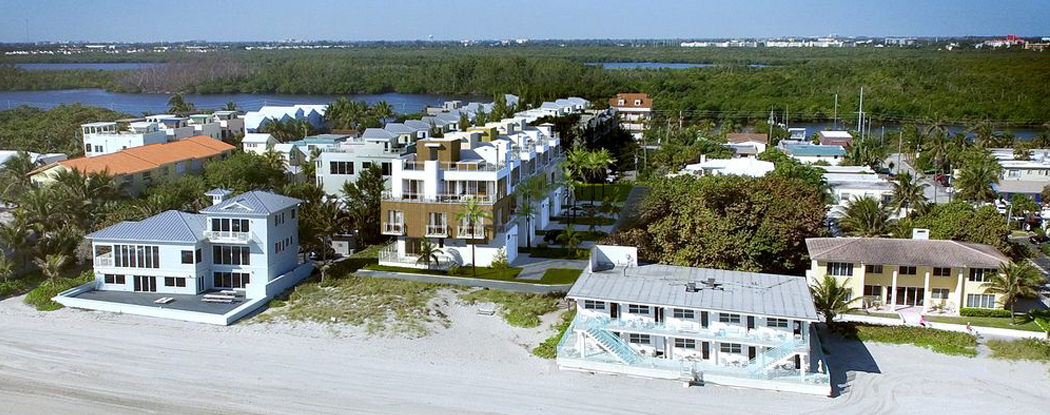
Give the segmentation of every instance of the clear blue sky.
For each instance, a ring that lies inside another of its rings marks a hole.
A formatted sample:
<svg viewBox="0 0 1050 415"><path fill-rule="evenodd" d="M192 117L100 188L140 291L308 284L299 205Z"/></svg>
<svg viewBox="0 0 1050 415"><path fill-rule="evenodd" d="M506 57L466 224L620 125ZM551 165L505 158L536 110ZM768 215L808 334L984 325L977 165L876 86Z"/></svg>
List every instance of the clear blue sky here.
<svg viewBox="0 0 1050 415"><path fill-rule="evenodd" d="M857 35L866 36L1050 35L1050 0L751 0L715 1L692 0L528 0L302 0L296 1L252 0L164 0L0 0L0 42L27 41L26 19L28 19L28 40L153 41L174 41L196 39L223 41L300 39L305 40L405 40L426 39L429 34L440 40L528 38L537 39L766 37L779 36Z"/></svg>

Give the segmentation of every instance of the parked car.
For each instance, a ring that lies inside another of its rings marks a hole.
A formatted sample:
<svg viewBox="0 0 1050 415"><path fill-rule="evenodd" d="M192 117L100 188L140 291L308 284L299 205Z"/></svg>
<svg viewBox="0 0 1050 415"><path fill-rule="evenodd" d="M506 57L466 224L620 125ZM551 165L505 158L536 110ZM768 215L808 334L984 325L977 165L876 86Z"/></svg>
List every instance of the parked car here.
<svg viewBox="0 0 1050 415"><path fill-rule="evenodd" d="M1040 245L1049 241L1050 241L1050 237L1049 237L1045 235L1036 235L1029 237L1029 242L1036 245Z"/></svg>
<svg viewBox="0 0 1050 415"><path fill-rule="evenodd" d="M934 176L934 180L939 184L944 187L949 187L950 185L949 176L946 174L942 173L938 173Z"/></svg>

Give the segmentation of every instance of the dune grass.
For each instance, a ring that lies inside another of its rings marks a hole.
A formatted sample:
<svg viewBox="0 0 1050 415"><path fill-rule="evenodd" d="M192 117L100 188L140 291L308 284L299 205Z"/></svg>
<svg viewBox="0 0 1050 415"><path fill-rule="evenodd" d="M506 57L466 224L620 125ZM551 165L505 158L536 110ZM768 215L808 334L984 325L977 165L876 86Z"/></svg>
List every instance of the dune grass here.
<svg viewBox="0 0 1050 415"><path fill-rule="evenodd" d="M561 339L565 334L576 314L575 308L562 314L559 322L552 324L551 328L555 331L555 334L548 338L539 345L532 349L532 354L543 359L554 359L557 355L557 346Z"/></svg>
<svg viewBox="0 0 1050 415"><path fill-rule="evenodd" d="M546 295L482 289L460 294L459 298L469 304L484 303L494 303L500 306L500 315L510 325L520 327L537 327L541 322L539 317L543 315L557 310L560 295Z"/></svg>
<svg viewBox="0 0 1050 415"><path fill-rule="evenodd" d="M996 359L1013 360L1022 360L1046 362L1050 362L1050 340L1042 339L1025 338L1014 340L988 340L987 345L992 351L991 357Z"/></svg>
<svg viewBox="0 0 1050 415"><path fill-rule="evenodd" d="M906 326L884 326L850 322L836 324L834 328L846 338L868 342L896 344L907 344L930 349L936 352L951 355L974 357L977 353L976 348L976 339L971 335L964 333L939 330L929 328Z"/></svg>
<svg viewBox="0 0 1050 415"><path fill-rule="evenodd" d="M63 308L64 306L52 300L52 297L63 291L79 286L91 281L95 278L93 271L85 271L77 275L70 277L58 278L53 281L44 281L28 292L24 299L24 302L40 311L54 311Z"/></svg>

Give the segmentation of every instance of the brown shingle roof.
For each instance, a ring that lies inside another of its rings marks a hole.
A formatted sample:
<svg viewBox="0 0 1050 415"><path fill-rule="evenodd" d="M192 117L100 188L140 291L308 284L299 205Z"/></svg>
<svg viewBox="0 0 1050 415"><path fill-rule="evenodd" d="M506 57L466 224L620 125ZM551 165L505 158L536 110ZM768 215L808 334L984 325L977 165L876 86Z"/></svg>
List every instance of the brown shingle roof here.
<svg viewBox="0 0 1050 415"><path fill-rule="evenodd" d="M767 143L767 135L760 133L730 133L726 135L727 143L742 143L751 141L756 142L763 143Z"/></svg>
<svg viewBox="0 0 1050 415"><path fill-rule="evenodd" d="M1010 261L993 246L948 240L935 240L849 237L847 238L807 238L806 243L811 259L825 261L857 262L867 264L905 265L949 267L981 267L994 268Z"/></svg>
<svg viewBox="0 0 1050 415"><path fill-rule="evenodd" d="M653 100L645 93L618 93L616 97L610 98L609 103L610 107L631 108L653 108ZM634 104L635 100L640 100L642 104L638 105ZM620 99L625 100L623 105L618 104Z"/></svg>
<svg viewBox="0 0 1050 415"><path fill-rule="evenodd" d="M108 154L92 157L83 157L62 161L57 164L86 173L108 171L110 175L129 174L154 169L162 165L185 160L211 157L234 149L233 146L207 136L193 136L180 141L131 148Z"/></svg>

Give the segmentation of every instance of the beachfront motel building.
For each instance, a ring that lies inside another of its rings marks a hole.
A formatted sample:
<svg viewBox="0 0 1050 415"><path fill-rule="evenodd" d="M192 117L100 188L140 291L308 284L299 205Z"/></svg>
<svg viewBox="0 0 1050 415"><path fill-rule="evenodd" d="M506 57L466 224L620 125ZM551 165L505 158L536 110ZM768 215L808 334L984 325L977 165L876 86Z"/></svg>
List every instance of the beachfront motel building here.
<svg viewBox="0 0 1050 415"><path fill-rule="evenodd" d="M852 298L862 298L854 306L880 310L893 310L915 307L923 313L958 315L961 308L975 308L992 309L1002 307L1001 295L990 293L982 286L998 273L1001 265L1009 263L1009 259L992 246L948 240L930 240L925 229L916 229L912 239L847 237L843 238L810 238L805 241L812 261L811 269L807 271L807 278L813 285L829 275L846 284L852 293Z"/></svg>
<svg viewBox="0 0 1050 415"><path fill-rule="evenodd" d="M208 192L214 203L197 214L170 210L137 222L123 222L87 235L92 245L95 278L94 290L140 292L144 294L198 294L214 290L244 290L246 298L265 297L267 283L298 267L298 217L300 200L262 191L252 191L231 197L229 190L215 189Z"/></svg>
<svg viewBox="0 0 1050 415"><path fill-rule="evenodd" d="M636 248L599 245L592 249L590 264L568 292L566 298L576 303L576 316L558 346L557 363L561 369L609 373L696 383L706 383L829 395L830 383L818 338L811 332L811 325L819 320L804 277L653 264L638 265Z"/></svg>
<svg viewBox="0 0 1050 415"><path fill-rule="evenodd" d="M529 126L530 118L517 117L501 120L497 135L486 136L477 131L447 133L441 138L432 137L416 141L415 151L394 159L390 177L390 191L384 193L381 209L381 233L396 236L398 240L380 251L379 262L384 265L423 268L427 266L417 260L424 238L441 250L439 263L430 265L445 268L451 264L489 266L501 250L512 263L517 256L518 248L526 243L526 231L532 234L549 226L550 217L562 209L564 195L561 186L552 185L547 195L539 200L530 201L536 210L530 221L516 214L518 201L514 191L520 182L532 176L539 176L549 183L558 183L560 171L560 140L549 125ZM481 204L488 217L470 224L462 214L469 199Z"/></svg>

